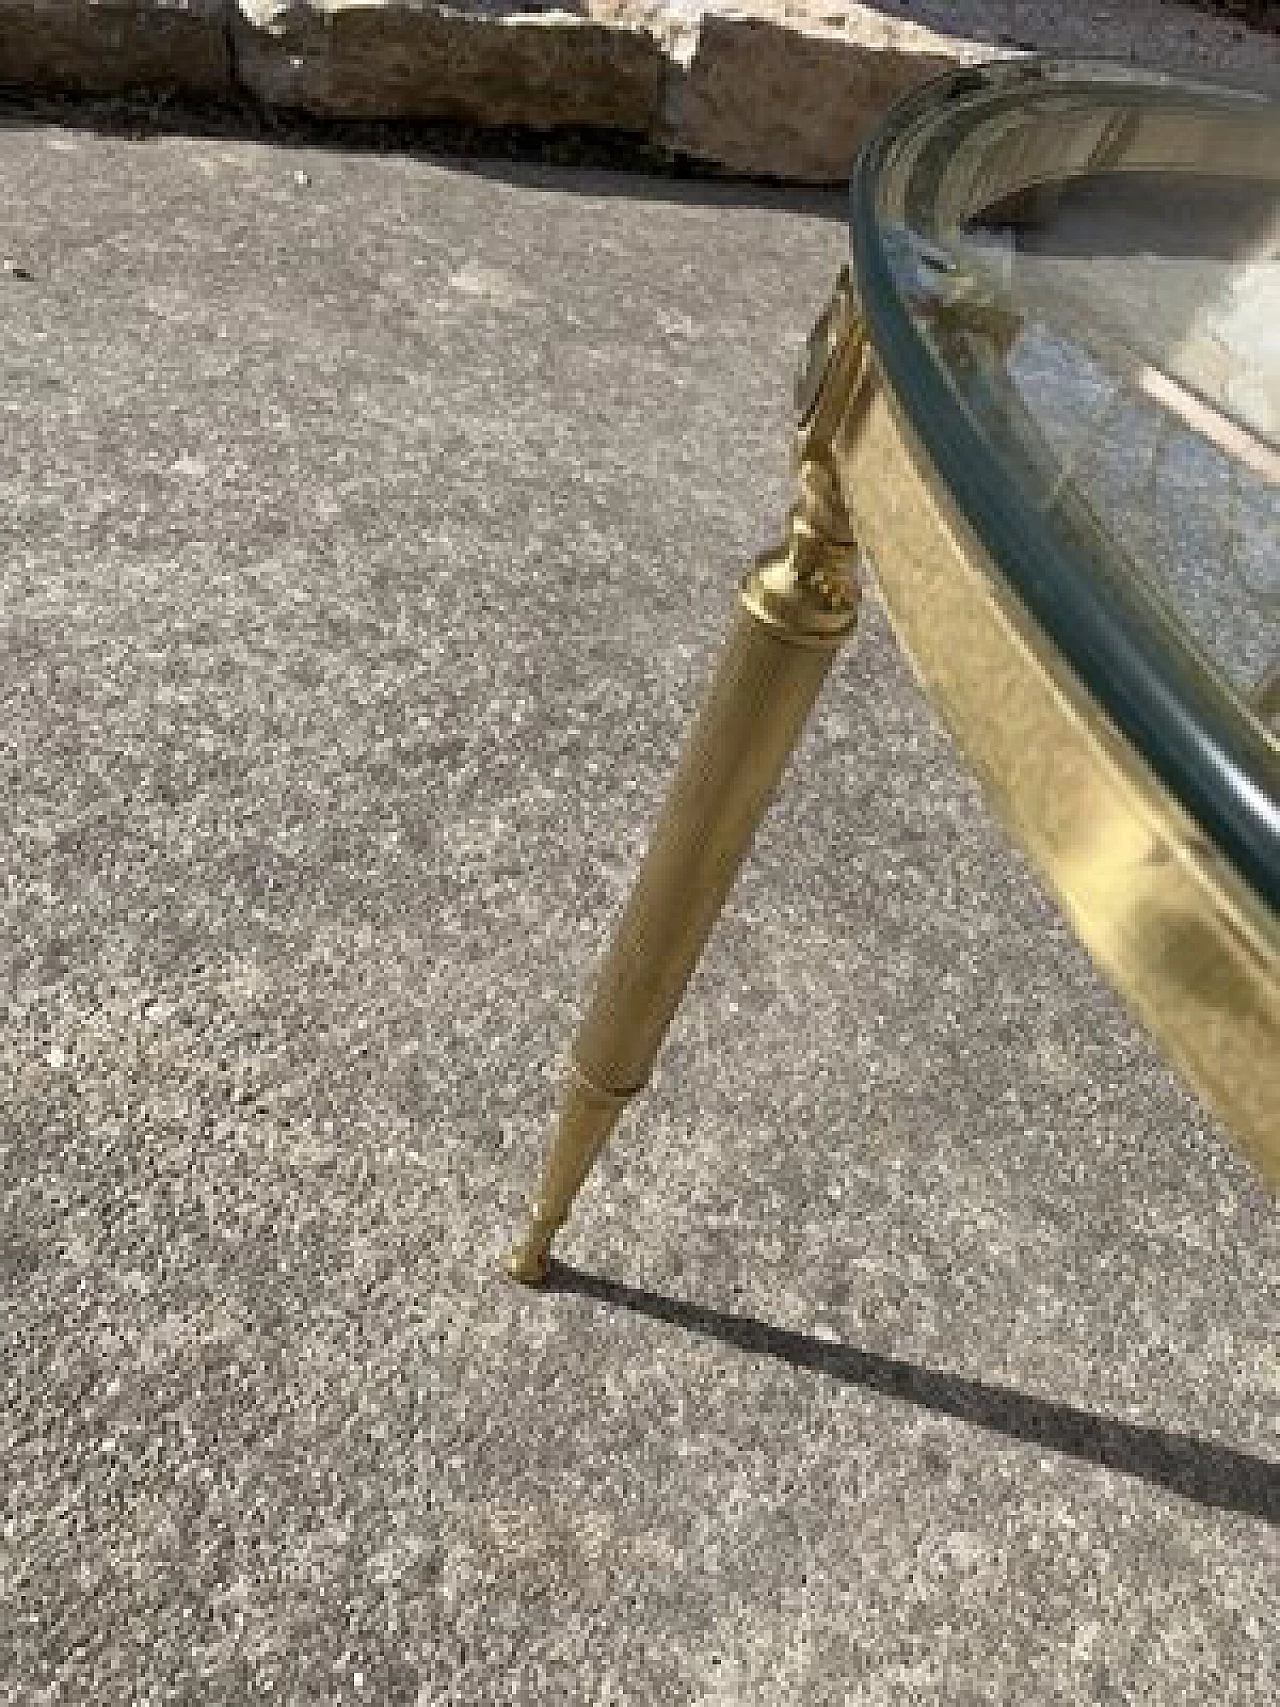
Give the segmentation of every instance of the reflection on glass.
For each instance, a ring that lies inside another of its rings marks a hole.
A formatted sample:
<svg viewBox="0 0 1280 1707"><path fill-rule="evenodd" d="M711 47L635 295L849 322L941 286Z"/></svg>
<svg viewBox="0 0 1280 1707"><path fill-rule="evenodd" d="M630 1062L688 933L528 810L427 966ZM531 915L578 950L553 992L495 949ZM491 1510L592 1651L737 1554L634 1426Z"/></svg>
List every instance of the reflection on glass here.
<svg viewBox="0 0 1280 1707"><path fill-rule="evenodd" d="M1059 478L1118 541L1233 687L1256 702L1280 657L1280 218L1274 187L1261 181L1205 181L1146 172L1086 178L1039 187L963 230L949 247L951 293L965 280L971 295L1010 308L1017 331L1003 356L1008 377L1059 464Z"/></svg>

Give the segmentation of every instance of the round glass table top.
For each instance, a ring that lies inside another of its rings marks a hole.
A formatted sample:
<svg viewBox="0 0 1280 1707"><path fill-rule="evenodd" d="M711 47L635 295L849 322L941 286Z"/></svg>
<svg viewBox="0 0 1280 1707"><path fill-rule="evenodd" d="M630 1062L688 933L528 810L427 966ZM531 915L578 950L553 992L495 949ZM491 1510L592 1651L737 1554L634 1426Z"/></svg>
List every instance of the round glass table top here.
<svg viewBox="0 0 1280 1707"><path fill-rule="evenodd" d="M857 293L882 381L931 474L980 545L1003 596L1015 599L1104 714L1266 905L1280 911L1280 108L1263 97L1110 66L1024 61L963 72L908 98L864 150L852 178L852 232Z"/></svg>

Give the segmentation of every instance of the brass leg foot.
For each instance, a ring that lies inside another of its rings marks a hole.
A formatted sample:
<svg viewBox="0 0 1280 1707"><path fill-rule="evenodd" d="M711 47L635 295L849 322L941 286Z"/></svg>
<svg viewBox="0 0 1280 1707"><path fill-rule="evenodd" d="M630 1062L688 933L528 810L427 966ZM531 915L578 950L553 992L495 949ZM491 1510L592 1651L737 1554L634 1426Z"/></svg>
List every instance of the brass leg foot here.
<svg viewBox="0 0 1280 1707"><path fill-rule="evenodd" d="M543 1242L535 1232L531 1231L527 1238L515 1247L507 1258L505 1267L509 1277L522 1284L532 1287L539 1287L545 1282L549 1266L549 1244Z"/></svg>
<svg viewBox="0 0 1280 1707"><path fill-rule="evenodd" d="M525 1236L510 1254L507 1263L507 1274L524 1284L539 1285L546 1279L551 1241L564 1221L574 1198L630 1099L597 1088L571 1063L564 1087L559 1116L546 1162L540 1192L532 1206Z"/></svg>

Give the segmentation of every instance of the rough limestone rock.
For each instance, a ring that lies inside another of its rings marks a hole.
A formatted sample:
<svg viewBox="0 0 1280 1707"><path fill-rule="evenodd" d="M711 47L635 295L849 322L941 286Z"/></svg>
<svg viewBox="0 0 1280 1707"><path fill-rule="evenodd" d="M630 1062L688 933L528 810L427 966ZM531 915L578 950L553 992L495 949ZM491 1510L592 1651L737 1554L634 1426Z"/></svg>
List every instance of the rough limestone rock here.
<svg viewBox="0 0 1280 1707"><path fill-rule="evenodd" d="M562 12L513 11L492 7L459 12L414 0L240 0L234 31L237 78L244 87L269 104L326 116L442 119L544 130L592 126L640 136L653 133L661 103L665 59L656 40L645 30Z"/></svg>
<svg viewBox="0 0 1280 1707"><path fill-rule="evenodd" d="M18 89L116 95L169 90L188 96L227 98L232 87L229 27L234 0L0 0L0 85Z"/></svg>
<svg viewBox="0 0 1280 1707"><path fill-rule="evenodd" d="M953 68L1027 54L1110 59L1244 83L1280 96L1280 35L1173 0L919 0L594 0L583 0L590 16L641 24L661 41L670 61L657 139L676 151L741 172L802 181L842 183L859 142L897 96L920 82Z"/></svg>
<svg viewBox="0 0 1280 1707"><path fill-rule="evenodd" d="M165 89L187 96L253 96L267 106L329 117L454 120L481 127L586 128L617 132L734 172L800 182L841 183L862 138L897 96L926 79L956 67L1023 53L1106 58L1230 79L1280 94L1280 34L1172 0L877 0L572 0L456 0L452 7L429 0L0 0L0 85L26 90L129 94Z"/></svg>
<svg viewBox="0 0 1280 1707"><path fill-rule="evenodd" d="M677 58L675 74L669 79L658 139L676 151L743 173L814 183L844 182L861 139L897 97L918 83L960 66L998 57L991 46L948 37L895 20L876 25L858 41L829 31L803 32L764 18L703 17L689 54Z"/></svg>

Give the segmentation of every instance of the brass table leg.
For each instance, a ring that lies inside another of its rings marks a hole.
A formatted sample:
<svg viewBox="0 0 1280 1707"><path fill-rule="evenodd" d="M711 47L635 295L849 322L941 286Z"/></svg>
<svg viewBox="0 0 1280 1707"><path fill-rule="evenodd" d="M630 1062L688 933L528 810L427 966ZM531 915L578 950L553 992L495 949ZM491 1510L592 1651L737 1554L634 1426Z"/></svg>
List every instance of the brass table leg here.
<svg viewBox="0 0 1280 1707"><path fill-rule="evenodd" d="M833 660L856 620L858 589L853 573L857 550L839 487L831 447L857 414L865 354L847 281L844 275L813 336L795 450L800 489L782 548L759 559L742 585L741 606L679 766L577 1036L540 1188L525 1235L508 1260L514 1278L535 1285L546 1275L550 1244L626 1105L648 1080L654 1058Z"/></svg>

